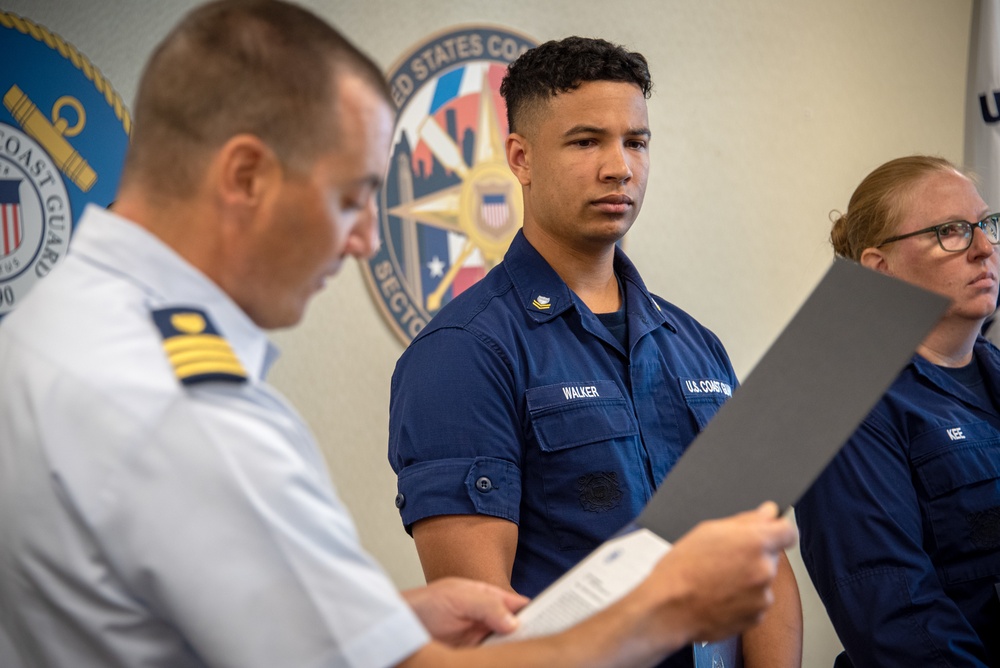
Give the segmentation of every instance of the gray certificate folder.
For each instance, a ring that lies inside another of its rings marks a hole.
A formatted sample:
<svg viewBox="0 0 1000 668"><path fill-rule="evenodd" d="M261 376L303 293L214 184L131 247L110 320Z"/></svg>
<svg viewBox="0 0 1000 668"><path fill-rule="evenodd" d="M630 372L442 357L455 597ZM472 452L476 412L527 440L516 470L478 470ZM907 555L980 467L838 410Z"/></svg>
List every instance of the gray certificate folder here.
<svg viewBox="0 0 1000 668"><path fill-rule="evenodd" d="M797 502L881 397L947 308L949 300L839 258L751 373L682 456L639 517L637 523L673 543L701 520L722 517L750 509L769 499L784 509Z"/></svg>

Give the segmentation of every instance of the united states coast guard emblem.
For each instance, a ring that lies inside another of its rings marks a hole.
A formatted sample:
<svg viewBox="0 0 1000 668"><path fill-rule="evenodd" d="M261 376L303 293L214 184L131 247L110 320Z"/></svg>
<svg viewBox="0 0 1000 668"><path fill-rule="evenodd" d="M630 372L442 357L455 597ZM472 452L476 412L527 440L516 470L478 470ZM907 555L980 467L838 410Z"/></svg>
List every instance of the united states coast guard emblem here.
<svg viewBox="0 0 1000 668"><path fill-rule="evenodd" d="M37 143L15 128L0 122L0 227L0 312L7 313L35 281L46 274L66 250L70 236L71 224L69 199L64 183L56 176L57 169L48 156Z"/></svg>
<svg viewBox="0 0 1000 668"><path fill-rule="evenodd" d="M26 18L0 11L0 51L6 56L0 60L0 180L0 317L11 311L37 281L43 279L68 251L73 228L87 202L109 205L114 195L128 141L130 122L127 110L108 82L71 44Z"/></svg>
<svg viewBox="0 0 1000 668"><path fill-rule="evenodd" d="M505 105L498 91L508 63L536 44L528 38L497 27L465 27L450 30L411 50L388 75L397 111L392 154L379 205L382 248L364 267L367 282L384 315L401 340L407 344L442 306L476 282L501 260L521 223L523 208L519 183L507 167L504 149L507 129Z"/></svg>

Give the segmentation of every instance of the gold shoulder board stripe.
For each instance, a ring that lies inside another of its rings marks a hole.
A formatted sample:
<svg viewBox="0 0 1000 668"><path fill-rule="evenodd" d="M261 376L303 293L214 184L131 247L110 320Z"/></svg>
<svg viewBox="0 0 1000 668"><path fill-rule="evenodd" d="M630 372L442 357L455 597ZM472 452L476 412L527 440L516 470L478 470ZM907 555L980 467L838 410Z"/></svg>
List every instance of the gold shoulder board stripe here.
<svg viewBox="0 0 1000 668"><path fill-rule="evenodd" d="M230 345L219 333L203 310L187 307L155 310L151 315L163 338L163 347L178 378L184 386L211 381L246 382L248 375Z"/></svg>

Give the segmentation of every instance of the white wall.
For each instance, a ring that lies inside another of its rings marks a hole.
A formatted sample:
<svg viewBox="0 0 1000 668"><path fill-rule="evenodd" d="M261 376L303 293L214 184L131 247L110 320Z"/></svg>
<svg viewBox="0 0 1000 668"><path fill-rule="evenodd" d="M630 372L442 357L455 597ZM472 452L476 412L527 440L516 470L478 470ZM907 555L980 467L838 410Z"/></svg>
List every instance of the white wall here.
<svg viewBox="0 0 1000 668"><path fill-rule="evenodd" d="M828 212L845 204L861 177L886 159L921 151L961 161L964 89L972 0L641 0L612 4L591 0L425 1L381 0L309 0L304 3L339 26L387 70L406 51L442 28L464 23L495 23L543 40L574 34L604 37L643 52L649 59L656 87L649 108L653 134L651 179L643 213L625 245L650 287L692 313L722 337L741 377L748 373L830 263ZM298 407L317 433L340 491L355 514L363 541L402 587L423 581L411 542L401 529L393 503L394 479L386 462L388 382L401 348L370 299L359 268L351 265L314 303L303 327L275 336L285 353L271 378ZM77 47L110 79L125 100L132 99L140 66L151 49L193 0L7 0L5 9L41 23ZM830 666L839 646L795 554L806 617L805 666Z"/></svg>

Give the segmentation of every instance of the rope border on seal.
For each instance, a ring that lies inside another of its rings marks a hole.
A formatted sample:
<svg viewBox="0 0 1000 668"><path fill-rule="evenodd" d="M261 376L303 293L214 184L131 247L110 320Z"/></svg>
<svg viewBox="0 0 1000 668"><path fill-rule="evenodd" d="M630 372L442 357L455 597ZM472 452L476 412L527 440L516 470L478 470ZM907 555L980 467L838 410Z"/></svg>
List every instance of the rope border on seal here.
<svg viewBox="0 0 1000 668"><path fill-rule="evenodd" d="M15 29L23 34L28 35L56 50L93 82L98 92L103 94L107 102L113 109L117 118L122 122L126 135L131 135L131 118L129 112L121 98L104 75L82 54L73 46L54 33L30 20L5 11L0 10L0 25Z"/></svg>

